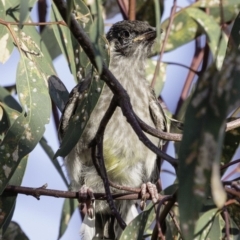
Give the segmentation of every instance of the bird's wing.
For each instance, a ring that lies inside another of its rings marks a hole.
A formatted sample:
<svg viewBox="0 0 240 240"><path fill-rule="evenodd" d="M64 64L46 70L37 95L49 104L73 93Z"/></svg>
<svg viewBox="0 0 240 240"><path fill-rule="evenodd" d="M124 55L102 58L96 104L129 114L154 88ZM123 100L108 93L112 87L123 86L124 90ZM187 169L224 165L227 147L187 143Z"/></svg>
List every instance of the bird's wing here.
<svg viewBox="0 0 240 240"><path fill-rule="evenodd" d="M66 104L61 117L58 132L59 134L59 138L62 139L68 127L71 117L74 116L75 112L77 108L81 103L81 102L84 98L83 97L84 92L88 89L91 82L91 75L89 74L86 78L75 86L72 90L69 95L69 99Z"/></svg>
<svg viewBox="0 0 240 240"><path fill-rule="evenodd" d="M151 92L149 104L149 108L152 119L155 125L156 129L166 132L167 130L167 122L165 114L157 98L153 89L152 88ZM153 181L155 182L159 179L159 175L161 170L162 161L163 160L159 157L156 158L157 164L157 166L155 174L153 174ZM165 141L161 139L159 141L159 148L162 149L162 148L165 143Z"/></svg>
<svg viewBox="0 0 240 240"><path fill-rule="evenodd" d="M149 104L149 108L152 119L156 128L157 129L166 132L167 130L167 122L165 114L157 98L153 89L152 88L151 92ZM161 140L162 144L164 144L164 142L165 141Z"/></svg>

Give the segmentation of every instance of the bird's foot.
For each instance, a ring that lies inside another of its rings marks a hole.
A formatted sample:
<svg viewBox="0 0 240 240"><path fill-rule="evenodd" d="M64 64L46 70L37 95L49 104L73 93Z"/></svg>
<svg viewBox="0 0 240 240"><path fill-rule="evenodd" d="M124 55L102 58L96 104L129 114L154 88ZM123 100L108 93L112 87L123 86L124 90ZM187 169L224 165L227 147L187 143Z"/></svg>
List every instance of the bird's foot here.
<svg viewBox="0 0 240 240"><path fill-rule="evenodd" d="M79 191L79 196L78 200L81 205L81 211L84 215L86 214L91 218L95 217L94 216L94 208L95 198L92 189L87 187L86 185L83 185Z"/></svg>
<svg viewBox="0 0 240 240"><path fill-rule="evenodd" d="M143 183L141 186L141 196L142 196L140 204L140 209L143 210L144 210L144 209L146 205L146 196L147 198L146 194L149 193L151 197L153 203L156 203L158 200L158 192L155 184L154 184L150 182L146 182L148 183Z"/></svg>

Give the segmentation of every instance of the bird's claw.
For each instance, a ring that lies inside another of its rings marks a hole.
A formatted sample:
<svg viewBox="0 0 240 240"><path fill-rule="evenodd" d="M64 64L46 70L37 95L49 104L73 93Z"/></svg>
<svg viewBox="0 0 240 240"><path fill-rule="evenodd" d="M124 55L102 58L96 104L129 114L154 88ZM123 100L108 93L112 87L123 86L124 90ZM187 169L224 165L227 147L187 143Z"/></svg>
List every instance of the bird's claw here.
<svg viewBox="0 0 240 240"><path fill-rule="evenodd" d="M146 204L146 193L149 193L151 197L153 203L156 203L158 200L158 192L155 184L154 184L150 182L146 182L148 183L143 183L141 187L141 196L142 196L140 204L140 209L143 210L145 208Z"/></svg>
<svg viewBox="0 0 240 240"><path fill-rule="evenodd" d="M85 185L83 185L79 191L79 196L78 200L80 204L81 202L81 211L85 214L87 213L90 218L93 218L94 216L94 208L95 198L92 190Z"/></svg>

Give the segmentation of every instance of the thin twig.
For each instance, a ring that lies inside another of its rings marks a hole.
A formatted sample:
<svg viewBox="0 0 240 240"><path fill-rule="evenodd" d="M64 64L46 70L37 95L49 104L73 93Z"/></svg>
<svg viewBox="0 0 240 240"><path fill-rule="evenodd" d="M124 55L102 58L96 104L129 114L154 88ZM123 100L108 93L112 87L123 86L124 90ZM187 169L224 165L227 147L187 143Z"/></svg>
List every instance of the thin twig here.
<svg viewBox="0 0 240 240"><path fill-rule="evenodd" d="M223 239L230 240L230 228L229 219L229 215L227 210L224 206L223 210L223 214L225 223L225 238Z"/></svg>
<svg viewBox="0 0 240 240"><path fill-rule="evenodd" d="M196 73L192 72L194 71L189 71L185 82L184 84L180 98L178 102L175 114L176 116L179 111L181 107L183 102L187 97L189 93L192 83ZM199 67L202 61L204 53L204 50L202 49L196 48L195 52L190 68L193 69L197 70Z"/></svg>
<svg viewBox="0 0 240 240"><path fill-rule="evenodd" d="M153 136L158 137L164 140L173 141L181 141L182 139L182 134L172 133L161 131L163 130L156 129L148 125L139 118L140 117L135 116L139 124L143 131L144 131L149 134Z"/></svg>
<svg viewBox="0 0 240 240"><path fill-rule="evenodd" d="M170 65L174 65L182 67L187 69L191 71L195 74L199 76L200 76L200 72L188 66L181 63L172 62L166 61L161 61L164 63Z"/></svg>
<svg viewBox="0 0 240 240"><path fill-rule="evenodd" d="M171 11L170 17L169 20L169 25L168 23L166 34L162 44L160 54L157 63L154 73L154 75L151 84L152 87L155 86L155 83L158 75L160 71L160 64L162 60L163 55L168 38L170 33L171 27L173 22L177 7L177 0L173 0L173 5Z"/></svg>
<svg viewBox="0 0 240 240"><path fill-rule="evenodd" d="M240 163L240 159L238 159L233 161L232 161L222 166L221 167L221 171L229 167L230 166L234 165L235 164Z"/></svg>
<svg viewBox="0 0 240 240"><path fill-rule="evenodd" d="M167 215L170 211L174 204L175 204L177 196L177 192L175 192L172 196L168 196L171 197L171 201L169 197L168 199L168 202L161 213L158 220L157 219L157 223L159 222L161 227ZM153 240L157 239L158 235L158 227L156 223L153 231L151 240ZM164 199L166 199L165 197ZM158 215L157 216L158 218Z"/></svg>

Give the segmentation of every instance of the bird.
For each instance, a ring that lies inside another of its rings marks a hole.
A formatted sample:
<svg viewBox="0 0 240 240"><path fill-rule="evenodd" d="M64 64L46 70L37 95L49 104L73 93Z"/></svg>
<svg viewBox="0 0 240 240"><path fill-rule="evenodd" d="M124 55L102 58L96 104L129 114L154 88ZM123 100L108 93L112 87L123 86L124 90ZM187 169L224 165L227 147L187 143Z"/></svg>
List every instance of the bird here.
<svg viewBox="0 0 240 240"><path fill-rule="evenodd" d="M163 110L152 88L145 77L145 71L146 61L152 52L152 48L156 38L156 29L145 22L136 20L132 21L128 20L123 20L112 25L106 36L109 43L110 55L109 69L127 92L129 96L133 111L143 121L150 126L163 131L167 131L166 118ZM150 182L154 183L159 177L159 171L157 167L157 156L140 141L130 125L122 113L121 109L117 108L109 121L105 130L103 142L103 155L108 179L113 182L120 185L132 187L139 187L144 183ZM101 121L113 97L113 93L107 85L105 85L80 139L65 159L65 163L69 177L71 181L72 190L79 191L77 190L88 187L93 192L104 192L104 185L92 162L91 151L89 145L95 136ZM94 226L90 222L85 224L90 228L95 229L91 231L86 230L86 226L81 228L82 239L119 239L122 231L110 210L106 201L96 201L95 207ZM59 131L60 138L63 138L68 128L68 124L71 118L74 117L74 112L80 101L79 95L86 90L91 78L87 78L75 86L71 93L62 115L60 122ZM124 221L128 224L138 213L133 200L115 201L117 209ZM157 137L145 134L153 143L161 148L165 142ZM111 192L116 193L120 191L111 187Z"/></svg>

